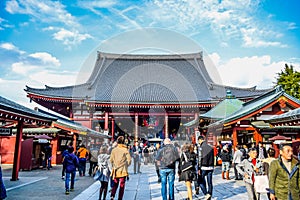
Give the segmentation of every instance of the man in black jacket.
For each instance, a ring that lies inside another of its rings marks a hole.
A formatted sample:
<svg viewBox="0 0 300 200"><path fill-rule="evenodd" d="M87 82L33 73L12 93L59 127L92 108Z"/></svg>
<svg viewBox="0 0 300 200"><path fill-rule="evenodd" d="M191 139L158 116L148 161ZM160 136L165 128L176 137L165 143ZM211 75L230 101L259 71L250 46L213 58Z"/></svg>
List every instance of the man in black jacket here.
<svg viewBox="0 0 300 200"><path fill-rule="evenodd" d="M200 187L204 195L205 195L205 199L207 200L211 199L212 195L213 187L212 180L212 176L214 168L214 155L213 148L209 145L206 142L203 136L200 135L198 138L198 184Z"/></svg>

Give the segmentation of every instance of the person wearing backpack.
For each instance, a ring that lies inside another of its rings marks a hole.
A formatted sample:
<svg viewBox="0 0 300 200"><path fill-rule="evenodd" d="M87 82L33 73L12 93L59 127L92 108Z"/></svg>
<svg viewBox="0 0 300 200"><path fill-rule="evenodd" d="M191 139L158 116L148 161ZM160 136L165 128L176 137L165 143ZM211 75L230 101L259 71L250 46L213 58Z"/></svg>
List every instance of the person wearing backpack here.
<svg viewBox="0 0 300 200"><path fill-rule="evenodd" d="M143 149L143 153L142 154L144 158L144 165L147 165L149 162L149 149L147 148L149 148L147 144Z"/></svg>
<svg viewBox="0 0 300 200"><path fill-rule="evenodd" d="M177 150L168 137L164 141L164 146L159 150L155 159L159 168L159 171L161 179L161 193L163 200L174 200L174 190L175 172L176 162L179 161L179 154ZM169 192L169 198L167 198L167 182L168 180Z"/></svg>
<svg viewBox="0 0 300 200"><path fill-rule="evenodd" d="M74 189L75 178L76 172L76 168L78 167L79 163L77 156L72 152L74 152L74 148L71 146L68 147L68 152L65 156L64 158L63 165L64 166L66 170L65 185L65 193L67 196L70 192L70 190L73 191ZM71 184L69 188L69 183L71 180Z"/></svg>
<svg viewBox="0 0 300 200"><path fill-rule="evenodd" d="M192 144L187 143L183 145L180 158L178 176L179 174L179 181L185 181L185 182L187 189L188 198L185 199L188 200L192 200L192 195L193 197L192 190L192 182L195 181L196 181L197 177L196 171L197 159L197 155L194 151L194 145Z"/></svg>

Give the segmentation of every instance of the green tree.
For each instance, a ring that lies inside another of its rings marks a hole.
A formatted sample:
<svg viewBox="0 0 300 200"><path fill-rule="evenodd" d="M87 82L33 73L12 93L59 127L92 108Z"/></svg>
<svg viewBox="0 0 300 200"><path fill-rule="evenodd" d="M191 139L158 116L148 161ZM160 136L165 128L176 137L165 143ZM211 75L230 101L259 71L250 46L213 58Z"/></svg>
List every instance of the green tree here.
<svg viewBox="0 0 300 200"><path fill-rule="evenodd" d="M291 64L289 67L286 63L285 66L284 70L281 70L281 72L276 74L278 75L276 85L281 85L285 92L290 95L299 99L300 99L300 72L294 70L294 68Z"/></svg>

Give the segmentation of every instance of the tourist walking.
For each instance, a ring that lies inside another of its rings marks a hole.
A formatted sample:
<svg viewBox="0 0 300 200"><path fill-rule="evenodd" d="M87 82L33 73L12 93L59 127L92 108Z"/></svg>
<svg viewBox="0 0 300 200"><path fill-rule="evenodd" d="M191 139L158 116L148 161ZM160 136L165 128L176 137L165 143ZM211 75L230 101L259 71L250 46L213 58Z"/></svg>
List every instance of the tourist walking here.
<svg viewBox="0 0 300 200"><path fill-rule="evenodd" d="M196 170L197 160L197 156L194 152L194 146L191 144L185 143L187 144L184 144L181 151L182 151L180 158L179 165L178 176L179 174L179 181L185 181L185 182L187 189L187 193L188 197L187 200L192 200L192 195L193 197L192 190L192 182L196 180L197 178Z"/></svg>
<svg viewBox="0 0 300 200"><path fill-rule="evenodd" d="M66 170L65 183L65 194L68 195L70 191L73 191L74 189L75 178L76 172L76 168L78 167L79 163L77 156L72 152L74 152L74 148L71 146L68 147L68 152L65 156L64 158L63 165L64 166ZM69 185L70 183L71 180L71 185Z"/></svg>
<svg viewBox="0 0 300 200"><path fill-rule="evenodd" d="M231 155L228 149L228 147L229 146L225 145L222 150L220 154L220 157L222 161L222 179L225 179L225 173L226 175L226 179L229 180L230 180L229 173L230 167Z"/></svg>
<svg viewBox="0 0 300 200"><path fill-rule="evenodd" d="M79 169L79 175L81 176L85 176L86 166L86 161L89 154L88 150L86 149L85 145L82 144L78 150L77 153L77 155L79 159L79 166L78 171Z"/></svg>
<svg viewBox="0 0 300 200"><path fill-rule="evenodd" d="M263 160L263 159L267 158L267 152L265 147L264 147L262 142L259 142L257 148L257 155L258 153L257 159Z"/></svg>
<svg viewBox="0 0 300 200"><path fill-rule="evenodd" d="M126 145L124 144L124 140L125 141L123 136L119 136L117 139L117 147L113 148L113 149L111 153L110 160L112 166L112 170L111 175L113 179L114 183L111 193L111 199L114 199L117 190L120 182L120 184L118 199L120 200L122 199L124 194L125 186L126 179L129 174L128 171L128 167L131 163L131 157Z"/></svg>
<svg viewBox="0 0 300 200"><path fill-rule="evenodd" d="M212 177L214 168L214 152L212 147L205 142L204 136L200 135L198 138L198 144L197 148L198 156L198 177L196 189L200 186L201 190L205 196L205 200L211 199L212 195L213 189Z"/></svg>
<svg viewBox="0 0 300 200"><path fill-rule="evenodd" d="M100 151L97 159L97 163L98 169L97 169L100 173L100 177L97 179L99 180L101 184L99 192L99 200L103 199L104 200L106 199L106 197L108 189L108 184L110 179L111 167L110 160L109 162L110 157L107 146L102 146L100 149Z"/></svg>
<svg viewBox="0 0 300 200"><path fill-rule="evenodd" d="M257 149L255 148L250 148L249 151L249 157L248 159L244 159L239 165L237 165L237 172L243 175L243 179L245 183L246 188L249 199L250 200L257 200L257 196L256 192L254 188L254 180L255 182L254 176L256 175L260 175L263 173L262 170L262 163L259 159L255 159L257 158Z"/></svg>
<svg viewBox="0 0 300 200"><path fill-rule="evenodd" d="M90 149L89 154L89 164L90 162L89 171L89 176L92 176L92 174L94 170L97 165L98 161L99 149L93 147L93 148Z"/></svg>
<svg viewBox="0 0 300 200"><path fill-rule="evenodd" d="M46 168L46 166L49 171L51 167L52 168L51 162L52 156L52 148L50 144L47 144L45 147L45 159L44 166L42 167Z"/></svg>
<svg viewBox="0 0 300 200"><path fill-rule="evenodd" d="M285 143L280 146L280 156L277 160L272 161L269 169L269 179L270 199L273 200L277 199L278 200L300 200L300 178L299 163L293 156L293 151L291 143Z"/></svg>
<svg viewBox="0 0 300 200"><path fill-rule="evenodd" d="M275 155L275 149L271 147L267 150L267 152L268 158L264 159L263 162L263 170L265 175L267 175L269 181L269 171L270 165L273 160L276 160ZM267 195L269 200L270 200L270 194L268 191Z"/></svg>
<svg viewBox="0 0 300 200"><path fill-rule="evenodd" d="M134 174L139 173L141 173L140 169L142 157L142 149L138 144L138 142L136 142L132 149L133 158L134 166Z"/></svg>
<svg viewBox="0 0 300 200"><path fill-rule="evenodd" d="M73 146L73 144L71 141L68 146L67 144L65 147L65 149L62 154L62 164L63 162L65 157L68 153L68 148L71 146ZM65 177L65 170L66 170L64 165L63 164L62 171L62 179L66 178Z"/></svg>
<svg viewBox="0 0 300 200"><path fill-rule="evenodd" d="M156 162L156 159L155 159L157 155L157 154L161 147L160 143L157 143L155 149L155 153L154 160L155 168L158 180L158 183L161 183L161 179L159 169L158 162Z"/></svg>
<svg viewBox="0 0 300 200"><path fill-rule="evenodd" d="M179 155L177 150L169 138L165 138L167 139L164 139L164 146L159 150L155 159L159 168L159 170L161 181L161 191L162 199L165 200L169 199L170 200L174 200L174 189L175 171L176 161L179 161ZM169 195L167 195L167 183L168 181L168 185ZM168 198L166 197L169 196Z"/></svg>
<svg viewBox="0 0 300 200"><path fill-rule="evenodd" d="M242 162L243 158L243 153L240 149L242 148L238 145L235 147L235 151L233 157L232 163L233 163L235 178L235 180L242 180L242 178L240 174L238 172L236 166Z"/></svg>

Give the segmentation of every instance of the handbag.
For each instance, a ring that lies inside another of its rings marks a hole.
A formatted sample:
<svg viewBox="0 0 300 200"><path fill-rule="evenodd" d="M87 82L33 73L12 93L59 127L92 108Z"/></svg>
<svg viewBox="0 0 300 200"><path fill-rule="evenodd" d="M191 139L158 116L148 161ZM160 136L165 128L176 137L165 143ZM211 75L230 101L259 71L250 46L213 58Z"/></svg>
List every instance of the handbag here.
<svg viewBox="0 0 300 200"><path fill-rule="evenodd" d="M193 165L191 161L188 161L186 154L183 152L184 160L186 160L182 162L181 171L183 172L192 168L193 168Z"/></svg>
<svg viewBox="0 0 300 200"><path fill-rule="evenodd" d="M94 178L95 181L100 180L103 175L103 172L99 170L96 170L96 172L93 178Z"/></svg>
<svg viewBox="0 0 300 200"><path fill-rule="evenodd" d="M259 193L268 193L269 187L269 181L267 175L262 175L260 176L254 176L254 187L256 192Z"/></svg>

